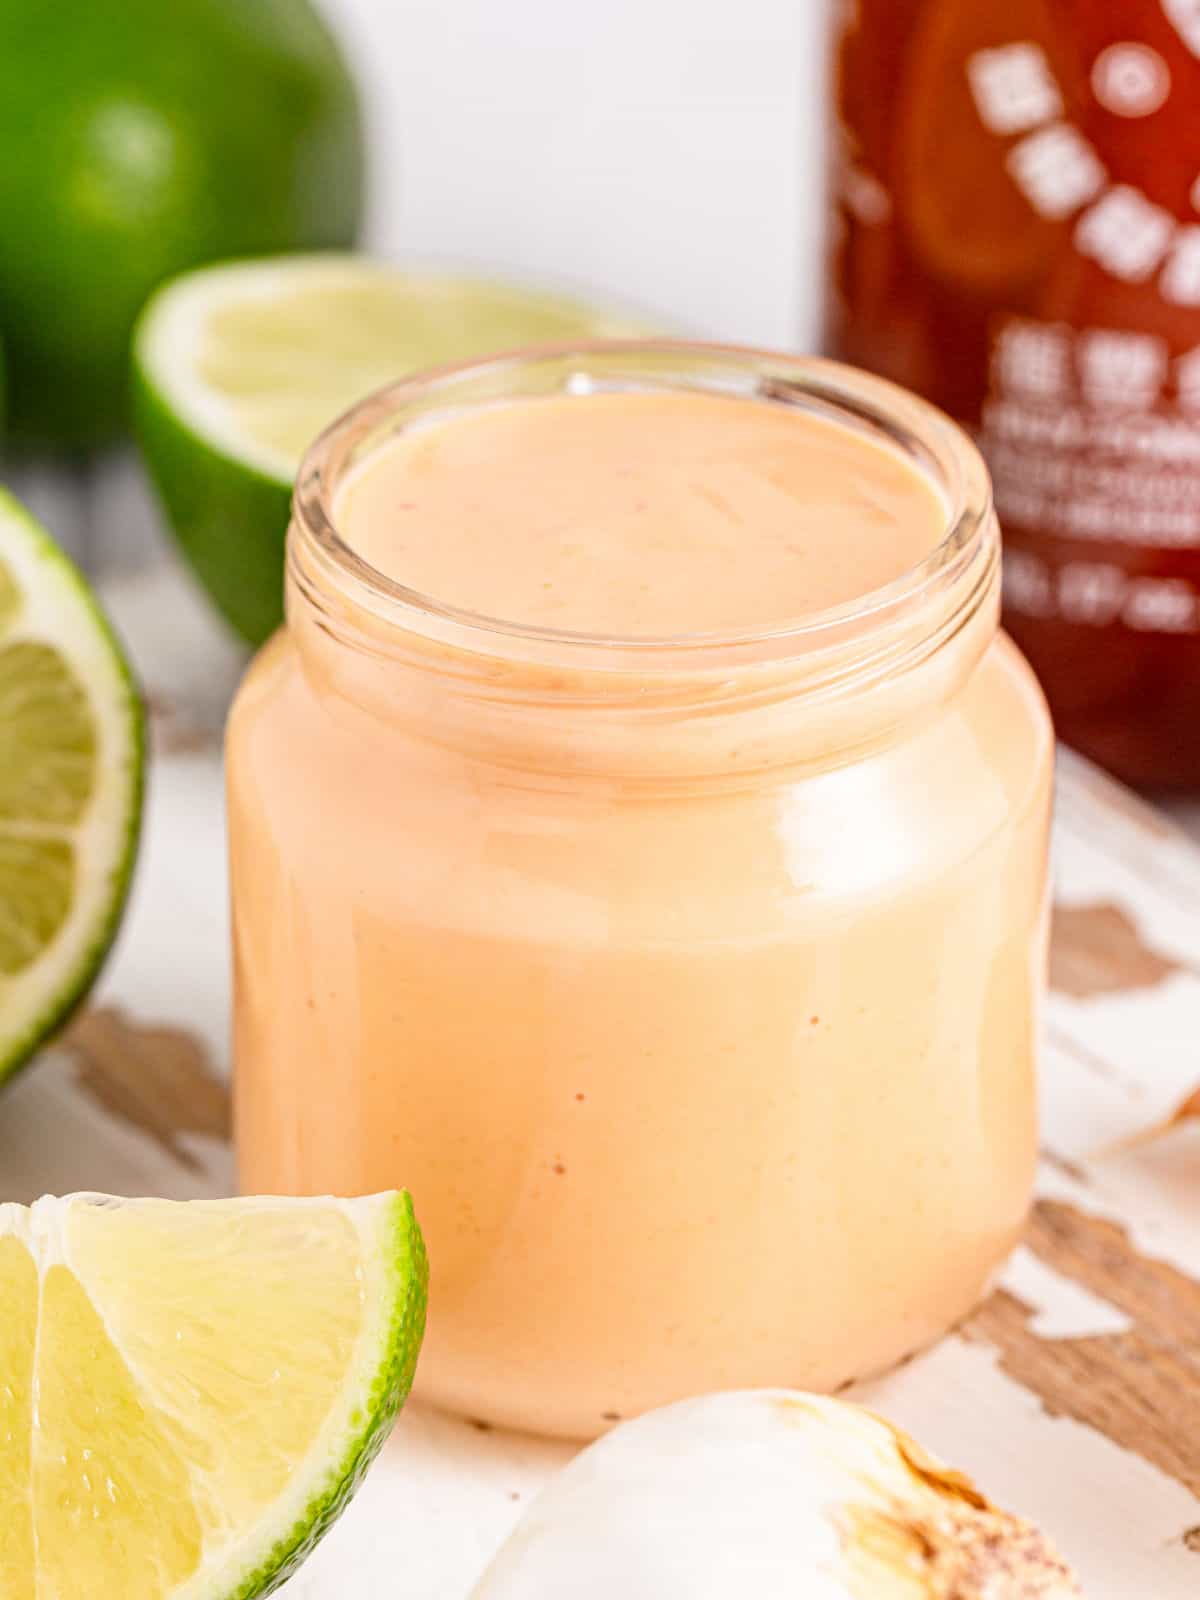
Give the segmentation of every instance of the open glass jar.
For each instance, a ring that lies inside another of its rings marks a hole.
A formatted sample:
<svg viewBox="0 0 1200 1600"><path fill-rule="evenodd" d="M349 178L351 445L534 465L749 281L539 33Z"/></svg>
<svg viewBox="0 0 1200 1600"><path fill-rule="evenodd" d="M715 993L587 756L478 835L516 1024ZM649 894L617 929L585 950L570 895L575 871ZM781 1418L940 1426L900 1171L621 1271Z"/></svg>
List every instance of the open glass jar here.
<svg viewBox="0 0 1200 1600"><path fill-rule="evenodd" d="M241 690L228 731L228 775L236 973L236 1110L241 1181L252 1191L359 1193L401 1184L411 1188L432 1257L431 1313L417 1386L439 1405L502 1424L580 1437L673 1396L769 1383L827 1389L886 1365L932 1338L969 1308L1018 1234L1029 1196L1035 1149L1034 1054L1043 962L1051 733L1042 698L1022 658L998 630L998 536L985 469L969 440L939 412L888 383L831 363L668 343L542 351L422 376L373 397L322 436L301 469L289 542L287 627L262 652ZM802 408L903 450L936 485L946 507L946 535L928 560L889 586L789 627L727 637L601 640L463 614L366 566L340 537L331 511L339 484L374 450L426 419L525 397L626 390L722 393L762 406Z"/></svg>

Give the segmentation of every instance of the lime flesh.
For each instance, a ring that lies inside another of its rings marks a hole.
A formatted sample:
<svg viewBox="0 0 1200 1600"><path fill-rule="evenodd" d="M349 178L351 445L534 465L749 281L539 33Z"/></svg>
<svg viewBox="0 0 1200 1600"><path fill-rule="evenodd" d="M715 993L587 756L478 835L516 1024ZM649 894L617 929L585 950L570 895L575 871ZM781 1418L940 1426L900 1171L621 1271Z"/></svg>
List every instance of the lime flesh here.
<svg viewBox="0 0 1200 1600"><path fill-rule="evenodd" d="M127 892L139 833L144 759L143 712L126 661L94 597L76 570L47 535L10 496L0 490L0 1081L10 1075L63 1020L90 985L115 935Z"/></svg>
<svg viewBox="0 0 1200 1600"><path fill-rule="evenodd" d="M362 1200L124 1201L89 1194L0 1209L0 1591L6 1600L75 1600L84 1595L126 1600L246 1600L269 1592L287 1577L340 1512L381 1445L411 1382L423 1330L427 1265L408 1196L394 1192Z"/></svg>

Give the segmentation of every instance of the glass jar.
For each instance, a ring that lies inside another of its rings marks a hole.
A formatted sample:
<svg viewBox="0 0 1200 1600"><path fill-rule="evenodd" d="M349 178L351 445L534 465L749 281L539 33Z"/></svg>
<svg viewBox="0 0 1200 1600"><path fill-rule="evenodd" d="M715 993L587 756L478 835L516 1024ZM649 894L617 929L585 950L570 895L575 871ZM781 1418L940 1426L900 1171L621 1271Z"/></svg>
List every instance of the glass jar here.
<svg viewBox="0 0 1200 1600"><path fill-rule="evenodd" d="M1035 1156L1034 1060L1044 952L1051 731L1041 694L1019 653L998 631L998 537L986 473L971 443L936 410L886 383L828 362L667 343L544 351L418 377L371 398L320 439L301 468L288 547L287 626L262 652L241 689L227 735L236 986L236 1121L241 1180L249 1190L301 1193L411 1188L432 1258L431 1309L418 1386L437 1405L503 1425L582 1438L671 1397L727 1387L784 1384L828 1390L919 1348L969 1309L1020 1232ZM335 489L366 455L421 419L527 396L616 389L716 392L831 417L903 449L937 484L946 506L946 536L931 557L896 583L786 630L654 641L563 635L464 614L391 582L352 553L330 519Z"/></svg>
<svg viewBox="0 0 1200 1600"><path fill-rule="evenodd" d="M992 473L1005 538L1005 622L1044 682L1060 736L1134 784L1200 787L1200 408L1200 8L1196 0L1007 0L854 0L844 5L835 56L839 157L834 167L836 229L827 343L831 352L913 387L974 432Z"/></svg>

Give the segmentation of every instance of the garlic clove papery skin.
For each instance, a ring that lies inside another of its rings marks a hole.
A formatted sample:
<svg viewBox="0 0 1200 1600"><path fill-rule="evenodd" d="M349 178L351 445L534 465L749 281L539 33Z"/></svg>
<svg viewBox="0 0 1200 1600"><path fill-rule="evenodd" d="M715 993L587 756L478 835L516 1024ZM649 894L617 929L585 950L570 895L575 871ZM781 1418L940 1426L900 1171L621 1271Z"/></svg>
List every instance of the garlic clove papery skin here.
<svg viewBox="0 0 1200 1600"><path fill-rule="evenodd" d="M961 1474L948 1470L882 1419L845 1402L784 1390L722 1393L680 1402L623 1425L588 1448L553 1479L529 1509L473 1590L472 1600L986 1600L1079 1600L1079 1586L1046 1538L1029 1523L992 1507Z"/></svg>

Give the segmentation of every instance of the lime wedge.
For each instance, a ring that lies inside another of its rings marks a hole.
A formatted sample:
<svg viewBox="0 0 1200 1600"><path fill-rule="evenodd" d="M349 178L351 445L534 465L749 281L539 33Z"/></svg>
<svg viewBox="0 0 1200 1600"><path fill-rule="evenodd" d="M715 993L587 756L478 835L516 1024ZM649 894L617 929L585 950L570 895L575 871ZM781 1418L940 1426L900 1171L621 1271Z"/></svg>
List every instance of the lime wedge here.
<svg viewBox="0 0 1200 1600"><path fill-rule="evenodd" d="M341 1512L377 1452L410 1386L424 1325L426 1261L408 1195L391 1193L360 1200L123 1201L93 1194L41 1200L32 1207L0 1206L0 1588L6 1600L61 1600L84 1595L131 1600L245 1600L268 1593L289 1575Z"/></svg>
<svg viewBox="0 0 1200 1600"><path fill-rule="evenodd" d="M199 270L175 279L149 300L134 339L134 414L138 441L174 532L205 587L234 628L254 644L276 628L282 614L282 555L293 479L302 453L324 426L366 394L415 370L531 343L645 333L646 327L576 301L477 279L407 272L371 258L334 254L278 258Z"/></svg>
<svg viewBox="0 0 1200 1600"><path fill-rule="evenodd" d="M10 1075L62 1021L91 984L114 938L134 859L141 811L144 729L141 703L117 641L85 582L47 533L5 492L0 489L0 1082Z"/></svg>

